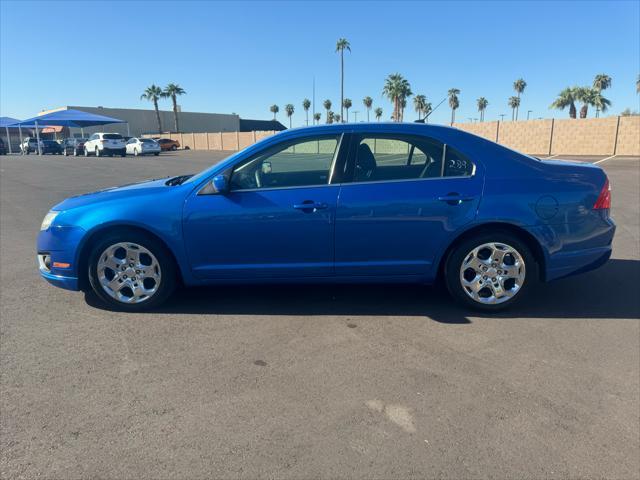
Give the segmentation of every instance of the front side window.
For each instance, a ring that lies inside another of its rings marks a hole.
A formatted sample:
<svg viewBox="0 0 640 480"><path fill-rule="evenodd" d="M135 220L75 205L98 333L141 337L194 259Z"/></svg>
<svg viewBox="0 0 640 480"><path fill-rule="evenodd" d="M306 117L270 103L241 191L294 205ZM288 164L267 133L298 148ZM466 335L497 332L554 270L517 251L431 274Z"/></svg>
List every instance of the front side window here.
<svg viewBox="0 0 640 480"><path fill-rule="evenodd" d="M406 180L472 175L473 163L454 149L436 140L420 136L388 135L360 137L355 152L355 165L353 177L354 182Z"/></svg>
<svg viewBox="0 0 640 480"><path fill-rule="evenodd" d="M322 185L326 185L329 181L331 166L339 144L339 136L324 136L311 138L300 139L279 145L260 153L234 168L231 176L230 187L232 191L252 189L263 189Z"/></svg>

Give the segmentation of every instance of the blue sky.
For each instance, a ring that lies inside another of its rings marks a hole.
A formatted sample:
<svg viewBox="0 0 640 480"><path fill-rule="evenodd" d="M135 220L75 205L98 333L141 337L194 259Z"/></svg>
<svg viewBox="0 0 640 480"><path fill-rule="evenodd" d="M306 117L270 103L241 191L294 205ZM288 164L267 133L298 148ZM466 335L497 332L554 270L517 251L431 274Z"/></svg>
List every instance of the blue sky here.
<svg viewBox="0 0 640 480"><path fill-rule="evenodd" d="M335 52L335 41L346 36L353 49L345 57L345 96L352 99L361 120L365 114L361 99L369 94L388 119L392 106L381 94L384 79L389 73L400 72L410 81L414 93L424 93L435 106L452 86L461 89L458 119L478 118L475 99L484 95L490 102L485 119L494 121L502 112L510 118L507 102L514 80L522 76L528 83L520 106L521 117L530 109L533 117L567 117L569 113L550 110L549 106L562 87L591 84L594 74L607 72L613 79L613 87L604 94L613 102L611 113L640 108L634 84L640 69L640 1L498 2L233 2L37 2L0 0L0 115L26 118L42 110L64 105L146 108L151 106L138 98L147 85L177 82L189 93L179 101L185 111L237 113L246 118L270 118L269 105L279 104L284 122L283 106L287 103L295 104L294 126L303 124L302 99L312 97L312 82L315 75L317 110L322 111L321 101L329 97L339 111L339 56ZM445 103L430 118L436 122L446 122L451 115ZM414 120L413 110L404 119ZM85 24L91 19L96 27Z"/></svg>

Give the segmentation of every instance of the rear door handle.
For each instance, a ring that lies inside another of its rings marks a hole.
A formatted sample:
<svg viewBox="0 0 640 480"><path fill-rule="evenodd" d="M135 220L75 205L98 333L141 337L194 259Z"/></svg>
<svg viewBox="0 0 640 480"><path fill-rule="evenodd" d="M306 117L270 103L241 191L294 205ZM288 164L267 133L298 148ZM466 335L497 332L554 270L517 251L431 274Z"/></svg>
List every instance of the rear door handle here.
<svg viewBox="0 0 640 480"><path fill-rule="evenodd" d="M292 205L294 209L302 210L306 212L314 212L321 209L327 209L329 204L322 202L317 202L309 200L306 200L301 203Z"/></svg>
<svg viewBox="0 0 640 480"><path fill-rule="evenodd" d="M475 196L467 196L458 194L458 193L453 192L443 196L438 197L438 200L445 202L451 205L458 205L464 202L475 200Z"/></svg>

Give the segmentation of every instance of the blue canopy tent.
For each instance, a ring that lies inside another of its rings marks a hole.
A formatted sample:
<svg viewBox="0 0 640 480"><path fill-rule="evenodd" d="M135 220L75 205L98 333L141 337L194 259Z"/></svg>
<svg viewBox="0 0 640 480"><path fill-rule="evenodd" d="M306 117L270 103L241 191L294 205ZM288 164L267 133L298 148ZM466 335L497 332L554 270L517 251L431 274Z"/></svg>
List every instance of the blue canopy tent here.
<svg viewBox="0 0 640 480"><path fill-rule="evenodd" d="M45 126L62 126L79 128L117 123L127 123L127 129L129 132L129 127L128 122L115 118L91 113L72 109L60 110L21 121L20 120L9 126L26 127L35 128L39 152L40 155L40 141L38 128ZM20 131L20 138L22 144L22 136Z"/></svg>
<svg viewBox="0 0 640 480"><path fill-rule="evenodd" d="M8 117L0 117L0 127L4 127L6 132L7 137L7 141L9 152L10 153L12 153L11 141L10 140L9 127L18 122L20 122L20 120L14 118Z"/></svg>

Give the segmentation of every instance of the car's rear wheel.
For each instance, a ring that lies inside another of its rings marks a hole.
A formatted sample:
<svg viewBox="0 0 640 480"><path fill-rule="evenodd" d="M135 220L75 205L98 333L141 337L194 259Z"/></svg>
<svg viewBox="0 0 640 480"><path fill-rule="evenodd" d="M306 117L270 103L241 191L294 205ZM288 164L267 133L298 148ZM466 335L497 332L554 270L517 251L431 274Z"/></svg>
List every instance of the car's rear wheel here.
<svg viewBox="0 0 640 480"><path fill-rule="evenodd" d="M177 149L177 147L175 144L171 146L171 150L174 151L178 150Z"/></svg>
<svg viewBox="0 0 640 480"><path fill-rule="evenodd" d="M95 150L95 155L96 157L100 157L101 155L99 148L96 145Z"/></svg>
<svg viewBox="0 0 640 480"><path fill-rule="evenodd" d="M520 301L538 280L539 271L535 257L528 246L518 237L508 232L487 232L468 238L457 245L450 254L445 265L446 282L449 291L454 298L467 306L486 311L498 311L509 307Z"/></svg>
<svg viewBox="0 0 640 480"><path fill-rule="evenodd" d="M93 246L89 259L89 280L92 288L98 297L111 308L126 311L141 311L156 307L165 301L172 293L176 284L176 272L173 260L169 252L160 242L149 236L133 231L124 231L108 235Z"/></svg>
<svg viewBox="0 0 640 480"><path fill-rule="evenodd" d="M155 152L154 154L155 156L159 156L159 152Z"/></svg>

